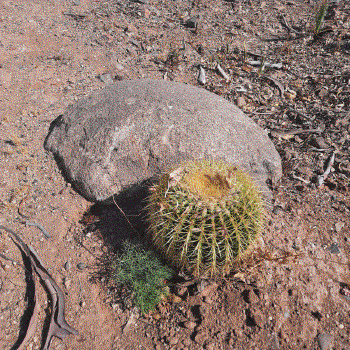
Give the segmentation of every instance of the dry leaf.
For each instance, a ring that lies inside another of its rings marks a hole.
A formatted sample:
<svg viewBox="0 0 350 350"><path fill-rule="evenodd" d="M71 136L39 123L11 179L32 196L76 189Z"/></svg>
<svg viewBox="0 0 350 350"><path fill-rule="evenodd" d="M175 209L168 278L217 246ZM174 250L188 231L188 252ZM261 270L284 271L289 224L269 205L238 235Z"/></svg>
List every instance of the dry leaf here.
<svg viewBox="0 0 350 350"><path fill-rule="evenodd" d="M177 185L177 184L181 179L183 175L183 173L184 167L180 167L178 168L169 174L169 186L172 187Z"/></svg>

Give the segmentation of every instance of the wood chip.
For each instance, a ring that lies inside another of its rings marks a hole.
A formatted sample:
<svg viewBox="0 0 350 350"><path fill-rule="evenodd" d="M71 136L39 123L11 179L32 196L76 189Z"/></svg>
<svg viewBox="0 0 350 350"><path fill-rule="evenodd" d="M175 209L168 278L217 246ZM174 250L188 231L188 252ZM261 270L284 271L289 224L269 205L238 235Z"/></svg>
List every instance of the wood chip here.
<svg viewBox="0 0 350 350"><path fill-rule="evenodd" d="M204 68L200 65L198 67L199 71L198 78L198 82L203 85L207 84L206 83L206 76Z"/></svg>
<svg viewBox="0 0 350 350"><path fill-rule="evenodd" d="M326 168L323 174L317 176L317 186L320 187L324 182L324 181L328 176L334 163L335 156L335 152L334 151L328 160L327 160L326 164Z"/></svg>

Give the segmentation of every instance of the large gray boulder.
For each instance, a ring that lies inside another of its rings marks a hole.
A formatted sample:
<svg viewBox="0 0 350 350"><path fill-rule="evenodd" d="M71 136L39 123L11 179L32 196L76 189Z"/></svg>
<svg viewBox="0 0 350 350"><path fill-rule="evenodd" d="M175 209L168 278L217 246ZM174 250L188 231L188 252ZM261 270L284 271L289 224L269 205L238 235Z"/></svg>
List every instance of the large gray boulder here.
<svg viewBox="0 0 350 350"><path fill-rule="evenodd" d="M282 174L280 157L266 133L237 107L221 97L202 89L184 84L159 80L124 80L100 90L70 106L65 113L52 123L44 145L45 149L53 153L60 168L78 192L90 201L104 201L132 185L139 183L156 175L187 159L209 158L222 159L248 171L267 197L271 196L265 181L271 179L273 183L280 178Z"/></svg>

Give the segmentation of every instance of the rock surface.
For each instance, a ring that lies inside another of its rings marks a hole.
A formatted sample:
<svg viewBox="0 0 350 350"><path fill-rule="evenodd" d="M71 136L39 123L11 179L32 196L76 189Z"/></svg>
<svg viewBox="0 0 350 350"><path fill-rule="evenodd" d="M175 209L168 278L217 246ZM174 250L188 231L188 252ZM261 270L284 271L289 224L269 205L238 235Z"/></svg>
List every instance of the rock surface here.
<svg viewBox="0 0 350 350"><path fill-rule="evenodd" d="M159 80L126 80L111 85L70 106L66 112L52 123L44 145L45 149L53 153L60 168L78 192L90 201L105 201L113 195L134 184L139 183L173 167L183 160L201 158L217 158L225 160L249 172L266 196L270 196L266 183L267 179L278 180L282 174L280 157L266 133L237 107L226 100L203 89L184 84Z"/></svg>

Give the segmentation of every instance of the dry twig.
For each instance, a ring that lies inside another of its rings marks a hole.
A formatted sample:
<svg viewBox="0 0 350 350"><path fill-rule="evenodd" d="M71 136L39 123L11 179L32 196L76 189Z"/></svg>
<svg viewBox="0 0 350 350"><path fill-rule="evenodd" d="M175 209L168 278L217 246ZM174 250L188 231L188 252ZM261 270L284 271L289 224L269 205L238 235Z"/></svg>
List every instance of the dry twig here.
<svg viewBox="0 0 350 350"><path fill-rule="evenodd" d="M288 140L294 137L294 135L306 133L321 133L323 130L319 128L315 129L295 129L285 132L280 132L276 130L271 130L271 135L280 139L283 139Z"/></svg>
<svg viewBox="0 0 350 350"><path fill-rule="evenodd" d="M141 235L139 231L134 227L128 218L125 213L121 208L116 202L114 198L114 194L112 198L114 203L123 215L129 224L130 226L134 231L136 233L140 236Z"/></svg>
<svg viewBox="0 0 350 350"><path fill-rule="evenodd" d="M284 96L284 92L285 90L283 85L277 80L273 78L269 77L265 75L261 77L263 77L264 78L269 81L270 81L276 86L277 86L280 92L280 96L282 97Z"/></svg>
<svg viewBox="0 0 350 350"><path fill-rule="evenodd" d="M323 174L317 176L317 186L320 187L323 183L324 181L328 176L334 163L335 156L335 152L333 152L331 156L329 158L326 163L326 169L325 169Z"/></svg>
<svg viewBox="0 0 350 350"><path fill-rule="evenodd" d="M32 247L24 243L20 236L10 229L4 226L0 225L0 230L4 230L11 234L11 237L16 245L19 247L24 255L29 260L31 265L44 283L48 290L52 301L52 311L50 320L49 329L43 340L44 344L42 350L48 350L53 336L57 337L61 339L66 336L72 334L78 334L78 331L68 325L65 319L65 304L64 295L62 291L44 267L38 256ZM35 305L27 328L25 332L26 335L22 341L13 349L24 349L25 343L30 337L35 328L35 313L36 307ZM34 306L35 304L35 294L34 296Z"/></svg>
<svg viewBox="0 0 350 350"><path fill-rule="evenodd" d="M47 232L47 231L42 225L35 222L33 222L26 220L16 220L16 221L29 226L33 226L38 228L43 234L46 238L51 238L51 236L49 232Z"/></svg>
<svg viewBox="0 0 350 350"><path fill-rule="evenodd" d="M226 81L227 82L231 81L230 80L230 77L229 76L223 69L220 65L219 63L217 66L218 73L219 72Z"/></svg>

